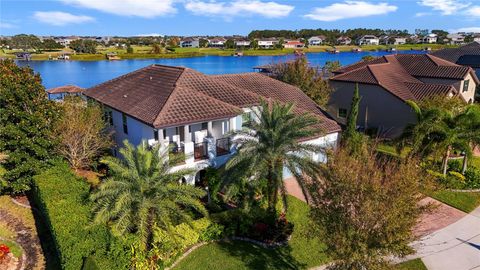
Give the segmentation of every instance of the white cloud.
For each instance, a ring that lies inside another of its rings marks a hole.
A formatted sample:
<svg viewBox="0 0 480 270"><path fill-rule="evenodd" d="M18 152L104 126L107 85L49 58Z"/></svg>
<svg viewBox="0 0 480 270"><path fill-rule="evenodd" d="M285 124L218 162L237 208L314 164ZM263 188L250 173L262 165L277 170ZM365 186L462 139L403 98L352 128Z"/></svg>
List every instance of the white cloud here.
<svg viewBox="0 0 480 270"><path fill-rule="evenodd" d="M385 3L373 3L362 1L346 1L341 3L335 3L325 7L318 7L308 14L307 13L304 17L314 20L323 21L335 21L343 19L361 17L365 17L369 16L386 14L392 12L396 11L399 7Z"/></svg>
<svg viewBox="0 0 480 270"><path fill-rule="evenodd" d="M173 5L176 0L62 0L65 4L70 4L75 6L93 9L107 13L124 16L135 16L147 18L150 18L172 14L176 13L176 9Z"/></svg>
<svg viewBox="0 0 480 270"><path fill-rule="evenodd" d="M76 15L69 13L58 11L50 11L46 12L38 11L34 13L33 17L37 20L44 23L56 26L62 26L70 24L74 24L90 22L95 21L95 19L91 17L83 15Z"/></svg>
<svg viewBox="0 0 480 270"><path fill-rule="evenodd" d="M160 37L164 36L164 35L157 33L149 33L145 34L139 34L135 36L142 37Z"/></svg>
<svg viewBox="0 0 480 270"><path fill-rule="evenodd" d="M13 24L4 22L0 22L0 29L7 29L16 28L17 26Z"/></svg>
<svg viewBox="0 0 480 270"><path fill-rule="evenodd" d="M423 17L431 15L433 15L429 12L419 12L415 14L415 17Z"/></svg>
<svg viewBox="0 0 480 270"><path fill-rule="evenodd" d="M417 3L423 6L430 7L434 10L437 11L441 11L439 12L443 15L451 15L456 13L462 9L466 8L466 7L470 6L470 3L462 1L463 0L421 0Z"/></svg>
<svg viewBox="0 0 480 270"><path fill-rule="evenodd" d="M468 33L472 32L476 33L480 33L480 27L464 27L462 28L456 29L452 29L447 32L452 33L465 32Z"/></svg>
<svg viewBox="0 0 480 270"><path fill-rule="evenodd" d="M264 2L256 0L236 0L229 3L223 2L215 2L189 1L185 3L185 8L196 15L217 16L227 19L231 18L233 16L246 16L257 15L268 18L279 18L288 16L294 8L294 6L286 5L273 2Z"/></svg>
<svg viewBox="0 0 480 270"><path fill-rule="evenodd" d="M468 16L475 17L480 17L480 6L470 6L472 7L468 8L465 12Z"/></svg>

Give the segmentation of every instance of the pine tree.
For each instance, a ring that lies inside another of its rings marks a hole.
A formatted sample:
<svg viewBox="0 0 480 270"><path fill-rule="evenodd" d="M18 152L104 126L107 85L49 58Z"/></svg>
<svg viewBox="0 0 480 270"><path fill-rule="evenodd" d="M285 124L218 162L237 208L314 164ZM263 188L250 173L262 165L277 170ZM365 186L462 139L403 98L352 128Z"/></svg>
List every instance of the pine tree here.
<svg viewBox="0 0 480 270"><path fill-rule="evenodd" d="M356 132L357 118L358 118L360 99L358 84L357 85L356 83L355 88L353 95L350 111L347 120L346 128L344 132L343 138L346 142L347 141L353 137Z"/></svg>

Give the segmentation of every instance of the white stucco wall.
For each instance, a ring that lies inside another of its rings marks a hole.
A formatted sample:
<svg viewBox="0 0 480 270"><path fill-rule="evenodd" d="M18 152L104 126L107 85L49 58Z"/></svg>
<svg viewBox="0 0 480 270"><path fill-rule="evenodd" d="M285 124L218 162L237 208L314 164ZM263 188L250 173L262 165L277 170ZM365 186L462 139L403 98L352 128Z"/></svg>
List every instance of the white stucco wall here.
<svg viewBox="0 0 480 270"><path fill-rule="evenodd" d="M154 138L154 129L146 124L135 119L127 115L127 120L128 134L125 134L123 130L122 113L114 109L109 108L107 109L112 111L113 124L114 128L114 136L115 142L117 147L123 147L123 142L126 138L131 144L136 145L140 144L144 140L150 143Z"/></svg>

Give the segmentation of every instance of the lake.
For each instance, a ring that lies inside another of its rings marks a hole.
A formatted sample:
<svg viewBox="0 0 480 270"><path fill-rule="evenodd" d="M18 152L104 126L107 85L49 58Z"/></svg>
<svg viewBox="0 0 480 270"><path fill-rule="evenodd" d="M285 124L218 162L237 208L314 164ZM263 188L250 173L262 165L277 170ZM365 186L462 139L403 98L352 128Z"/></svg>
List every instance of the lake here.
<svg viewBox="0 0 480 270"><path fill-rule="evenodd" d="M110 61L106 60L98 61L29 61L31 62L18 61L19 66L29 65L42 76L44 87L49 88L70 84L77 85L81 87L90 87L116 77L152 64L158 64L179 66L183 66L191 68L207 74L219 74L252 72L254 66L280 62L294 58L294 55L286 55L282 56L245 56L241 57L225 56L207 56L187 58L163 59L139 59ZM378 56L382 56L390 53L383 51L375 52L342 52L337 54L333 54L324 52L306 54L308 60L312 66L322 66L328 61L338 61L343 65L347 65L360 61L362 57L367 55ZM425 53L422 51L400 51L397 53Z"/></svg>

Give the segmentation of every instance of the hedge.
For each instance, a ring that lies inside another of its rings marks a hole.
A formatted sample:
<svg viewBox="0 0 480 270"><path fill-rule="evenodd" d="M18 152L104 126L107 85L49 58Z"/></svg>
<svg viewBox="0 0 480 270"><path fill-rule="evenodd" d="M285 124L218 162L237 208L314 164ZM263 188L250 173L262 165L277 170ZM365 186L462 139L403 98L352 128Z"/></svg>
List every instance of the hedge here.
<svg viewBox="0 0 480 270"><path fill-rule="evenodd" d="M113 236L105 225L94 225L91 220L91 203L88 199L90 187L86 182L75 175L65 163L57 163L53 167L34 177L34 184L33 193L35 201L46 222L47 226L52 234L55 247L61 263L62 269L73 270L78 270L83 268L92 269L91 265L97 265L99 269L128 269L131 261L131 254L130 247L125 241Z"/></svg>

